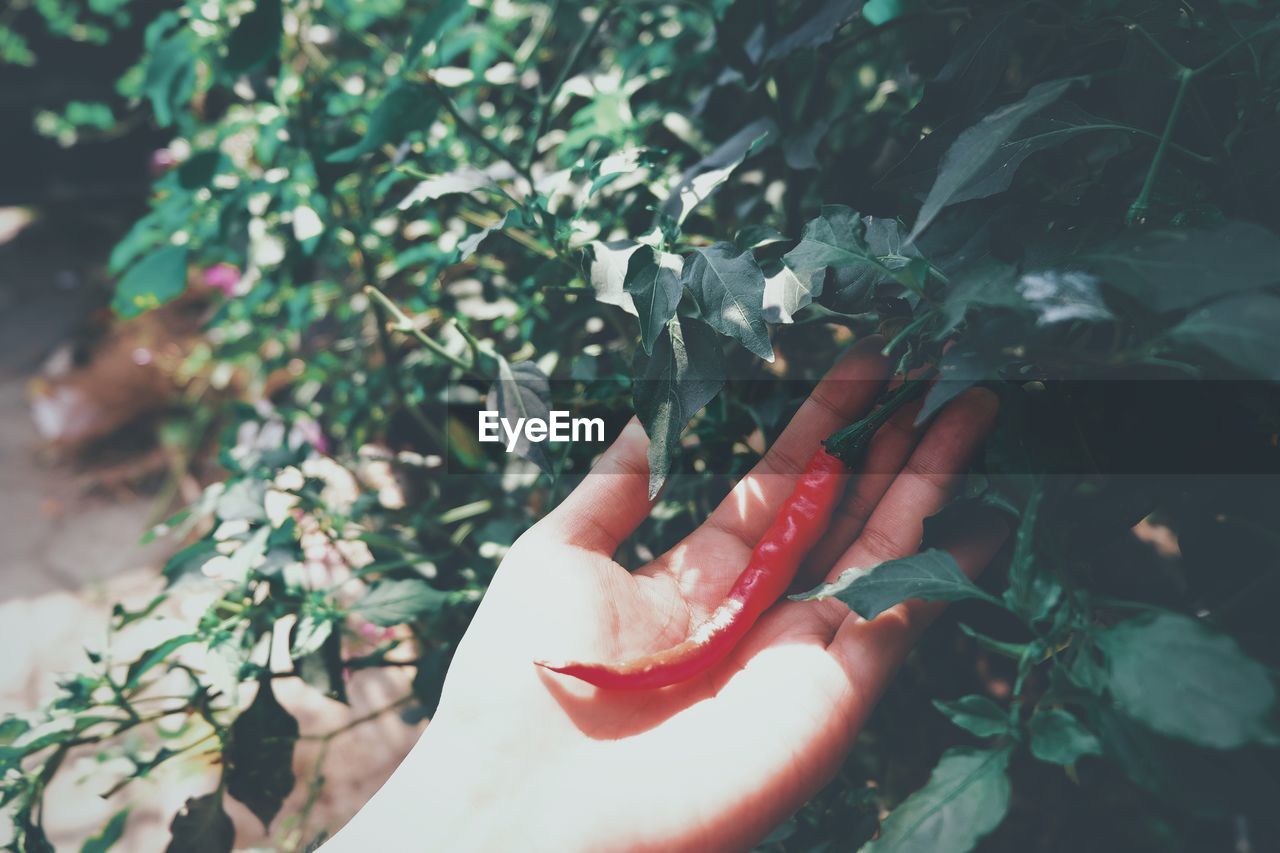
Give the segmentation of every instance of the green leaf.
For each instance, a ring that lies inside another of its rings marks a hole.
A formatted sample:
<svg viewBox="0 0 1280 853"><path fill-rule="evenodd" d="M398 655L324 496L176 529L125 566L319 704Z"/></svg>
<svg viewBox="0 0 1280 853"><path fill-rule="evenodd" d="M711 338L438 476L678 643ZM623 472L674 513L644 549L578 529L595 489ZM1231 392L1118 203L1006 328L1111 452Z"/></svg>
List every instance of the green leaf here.
<svg viewBox="0 0 1280 853"><path fill-rule="evenodd" d="M1040 566L1034 546L1034 538L1040 505L1043 495L1043 481L1036 479L1022 513L1015 539L1015 547L1009 570L1009 585L1003 596L1008 607L1030 622L1036 622L1047 616L1062 594L1062 585Z"/></svg>
<svg viewBox="0 0 1280 853"><path fill-rule="evenodd" d="M142 677L156 666L166 661L173 652L182 647L199 640L198 634L182 634L165 640L149 650L128 667L124 689L131 690L138 686Z"/></svg>
<svg viewBox="0 0 1280 853"><path fill-rule="evenodd" d="M171 840L166 849L166 853L231 853L234 847L235 833L234 825L223 807L221 789L201 797L189 798L170 823Z"/></svg>
<svg viewBox="0 0 1280 853"><path fill-rule="evenodd" d="M459 241L457 248L459 261L464 261L471 257L483 242L491 235L505 228L510 214L504 216L492 225L485 227L479 231Z"/></svg>
<svg viewBox="0 0 1280 853"><path fill-rule="evenodd" d="M86 840L81 848L81 853L108 853L117 842L121 839L130 810L126 808L116 813L98 834Z"/></svg>
<svg viewBox="0 0 1280 853"><path fill-rule="evenodd" d="M707 326L693 318L672 318L656 342L651 356L638 352L633 371L634 377L632 391L635 410L650 439L648 458L650 470L649 497L655 498L669 472L672 459L678 454L680 436L690 419L717 395L724 384L725 377L720 355L718 336Z"/></svg>
<svg viewBox="0 0 1280 853"><path fill-rule="evenodd" d="M625 282L631 256L638 250L641 244L627 240L609 241L594 241L584 248L584 276L594 290L596 299L603 303L618 306L628 313L638 317L639 313L632 296L625 288Z"/></svg>
<svg viewBox="0 0 1280 853"><path fill-rule="evenodd" d="M1215 227L1131 232L1100 248L1077 255L1076 260L1097 271L1107 283L1152 311L1163 312L1182 310L1218 297L1262 288L1280 281L1280 238L1266 228L1248 222L1230 221Z"/></svg>
<svg viewBox="0 0 1280 853"><path fill-rule="evenodd" d="M704 319L715 329L725 335L737 338L748 350L772 363L774 355L763 313L765 280L762 271L749 251L738 254L730 243L718 243L712 246L698 249L685 264L682 279L701 309Z"/></svg>
<svg viewBox="0 0 1280 853"><path fill-rule="evenodd" d="M348 702L342 652L341 633L331 630L319 644L317 648L309 650L296 659L295 665L299 678L325 696L343 703Z"/></svg>
<svg viewBox="0 0 1280 853"><path fill-rule="evenodd" d="M1020 660L1029 650L1031 644L1023 643L1014 643L995 639L974 629L967 624L961 623L957 626L965 634L973 639L984 649L1014 660Z"/></svg>
<svg viewBox="0 0 1280 853"><path fill-rule="evenodd" d="M986 737L1005 734L1010 730L1009 715L1007 711L988 697L974 694L962 697L953 701L936 701L932 703L956 725L980 737Z"/></svg>
<svg viewBox="0 0 1280 853"><path fill-rule="evenodd" d="M766 117L752 121L683 173L679 181L660 208L660 212L678 224L682 224L687 217L713 194L749 156L773 141L777 134L777 127L772 119Z"/></svg>
<svg viewBox="0 0 1280 853"><path fill-rule="evenodd" d="M120 317L129 318L166 303L180 295L186 289L188 252L186 248L170 245L155 250L138 261L126 272L117 285L111 306Z"/></svg>
<svg viewBox="0 0 1280 853"><path fill-rule="evenodd" d="M1041 83L1031 88L1022 99L991 112L978 123L961 133L942 158L937 177L922 206L907 242L913 242L931 224L944 207L957 202L990 195L1001 182L992 178L1002 168L1001 147L1018 129L1022 123L1061 97L1078 80L1069 78Z"/></svg>
<svg viewBox="0 0 1280 853"><path fill-rule="evenodd" d="M226 784L227 792L248 807L267 830L295 783L292 767L294 749L299 733L298 723L279 703L273 693L271 677L260 679L258 691L249 707L237 717L229 730L223 757L227 769Z"/></svg>
<svg viewBox="0 0 1280 853"><path fill-rule="evenodd" d="M1115 763L1132 782L1191 815L1221 817L1240 814L1243 808L1273 809L1275 802L1280 801L1280 789L1270 770L1254 751L1221 751L1195 746L1184 741L1159 735L1123 714L1101 706L1090 707L1090 726L1097 734L1107 760Z"/></svg>
<svg viewBox="0 0 1280 853"><path fill-rule="evenodd" d="M1006 772L1010 753L1007 749L989 750L954 748L944 753L925 786L900 803L882 824L880 835L861 849L866 853L965 853L1001 823L1009 807L1010 783Z"/></svg>
<svg viewBox="0 0 1280 853"><path fill-rule="evenodd" d="M947 551L930 549L908 557L884 562L869 570L857 568L846 570L835 581L791 598L798 600L811 600L836 597L865 619L871 619L899 603L913 599L932 601L956 601L966 599L980 599L996 603L1000 602L976 586L964 575L955 559Z"/></svg>
<svg viewBox="0 0 1280 853"><path fill-rule="evenodd" d="M450 600L450 594L436 589L424 581L415 579L381 581L351 608L351 612L376 625L387 627L403 624L412 621L422 614L438 610Z"/></svg>
<svg viewBox="0 0 1280 853"><path fill-rule="evenodd" d="M1034 714L1029 721L1030 747L1032 754L1042 761L1063 765L1072 765L1086 755L1099 755L1102 751L1101 745L1095 735L1089 731L1070 713L1061 709L1048 709Z"/></svg>
<svg viewBox="0 0 1280 853"><path fill-rule="evenodd" d="M231 74L243 74L278 56L283 30L281 0L256 0L253 10L241 18L239 23L228 39L225 67Z"/></svg>
<svg viewBox="0 0 1280 853"><path fill-rule="evenodd" d="M25 720L19 717L9 716L0 721L0 747L8 746L30 729L30 724Z"/></svg>
<svg viewBox="0 0 1280 853"><path fill-rule="evenodd" d="M647 246L642 246L630 255L624 287L630 295L637 310L641 333L640 339L646 353L652 353L654 343L675 313L684 290L680 278L682 259L677 255L655 250Z"/></svg>
<svg viewBox="0 0 1280 853"><path fill-rule="evenodd" d="M1260 292L1229 297L1195 310L1168 332L1168 338L1179 343L1207 350L1249 374L1271 380L1280 380L1280 336L1276 333L1280 326L1280 297L1270 293Z"/></svg>
<svg viewBox="0 0 1280 853"><path fill-rule="evenodd" d="M813 282L802 279L789 267L784 264L778 263L774 271L766 273L763 297L763 308L762 315L767 323L778 324L788 324L793 322L795 313L812 302L820 293L823 282L822 277L815 277L819 291L815 293Z"/></svg>
<svg viewBox="0 0 1280 853"><path fill-rule="evenodd" d="M415 67L425 49L438 40L441 35L451 30L460 24L462 18L471 12L467 0L442 0L432 6L431 11L422 16L414 27L408 48L405 53L411 68Z"/></svg>
<svg viewBox="0 0 1280 853"><path fill-rule="evenodd" d="M799 50L813 50L831 41L839 28L856 17L863 4L863 0L825 0L807 18L797 24L771 46L764 56L764 62L777 61Z"/></svg>
<svg viewBox="0 0 1280 853"><path fill-rule="evenodd" d="M1167 611L1131 618L1099 633L1096 639L1106 658L1109 690L1123 711L1158 732L1217 749L1233 749L1268 737L1269 719L1276 705L1276 691L1268 668L1244 654L1233 638L1217 632L1195 619Z"/></svg>
<svg viewBox="0 0 1280 853"><path fill-rule="evenodd" d="M508 163L499 163L485 169L466 166L447 173L432 176L423 180L414 187L398 205L399 210L404 210L426 201L434 200L450 195L471 193L478 190L496 187L500 181L512 179L515 175L514 169Z"/></svg>
<svg viewBox="0 0 1280 853"><path fill-rule="evenodd" d="M418 660L412 687L414 695L421 704L423 712L428 716L434 716L441 698L444 681L453 653L453 647L434 647L425 651Z"/></svg>
<svg viewBox="0 0 1280 853"><path fill-rule="evenodd" d="M917 425L924 423L950 401L980 382L998 378L1000 365L997 354L975 348L982 342L977 335L967 335L944 353L938 364L939 374L937 381L930 387L915 421Z"/></svg>
<svg viewBox="0 0 1280 853"><path fill-rule="evenodd" d="M1033 154L1064 144L1072 139L1085 134L1106 133L1120 133L1124 128L1089 114L1071 103L1047 104L1042 113L1028 116L1012 135L1000 143L985 161L975 164L971 174L947 201L947 205L987 197L1008 190L1021 164Z"/></svg>
<svg viewBox="0 0 1280 853"><path fill-rule="evenodd" d="M152 42L153 35L157 34L173 19L159 18L148 31L148 44L151 51L146 63L142 92L150 100L156 123L165 128L174 123L175 111L185 106L195 92L197 51L193 32L183 22L175 32L161 41Z"/></svg>
<svg viewBox="0 0 1280 853"><path fill-rule="evenodd" d="M327 158L330 162L346 163L350 162L387 144L397 144L413 130L426 130L433 123L441 107L440 95L434 86L417 86L403 82L396 82L374 109L369 118L365 134L358 142L329 154Z"/></svg>
<svg viewBox="0 0 1280 853"><path fill-rule="evenodd" d="M498 412L500 417L513 424L533 418L545 420L549 417L551 404L549 379L537 365L529 360L511 364L504 358L498 357L498 376L489 392L486 403L489 410ZM533 442L521 431L513 447L513 452L533 462L546 473L553 474L554 468L544 442Z"/></svg>
<svg viewBox="0 0 1280 853"><path fill-rule="evenodd" d="M819 216L806 224L800 242L782 258L815 298L823 292L825 274L828 267L836 273L840 283L839 291L866 289L891 281L913 281L906 269L921 262L918 251L903 244L899 225L896 220L862 216L847 206L827 205L822 208Z"/></svg>

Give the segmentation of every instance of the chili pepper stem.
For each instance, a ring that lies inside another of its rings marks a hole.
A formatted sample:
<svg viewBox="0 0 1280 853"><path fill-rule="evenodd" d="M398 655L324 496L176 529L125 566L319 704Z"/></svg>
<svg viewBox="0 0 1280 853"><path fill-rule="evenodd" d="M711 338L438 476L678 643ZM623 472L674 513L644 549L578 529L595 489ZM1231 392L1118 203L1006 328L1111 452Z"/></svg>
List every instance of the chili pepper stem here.
<svg viewBox="0 0 1280 853"><path fill-rule="evenodd" d="M855 468L863 461L872 439L880 428L904 406L922 396L930 386L931 371L926 376L906 381L885 395L876 409L863 418L832 434L824 443L828 453L838 458L849 468Z"/></svg>

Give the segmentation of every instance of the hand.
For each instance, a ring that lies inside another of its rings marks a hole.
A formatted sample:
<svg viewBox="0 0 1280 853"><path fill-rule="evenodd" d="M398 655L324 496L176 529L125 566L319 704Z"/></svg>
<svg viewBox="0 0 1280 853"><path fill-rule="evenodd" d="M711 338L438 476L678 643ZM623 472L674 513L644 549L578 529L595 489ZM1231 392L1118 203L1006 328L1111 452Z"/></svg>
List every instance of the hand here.
<svg viewBox="0 0 1280 853"><path fill-rule="evenodd" d="M520 538L506 557L454 658L438 711L419 743L394 776L326 850L409 849L700 850L748 848L784 819L835 774L883 688L938 606L908 601L868 623L836 600L779 603L765 614L725 662L688 682L657 691L613 693L537 668L534 658L621 659L679 643L720 602L819 441L870 408L889 370L875 340L856 347L830 371L763 459L694 533L650 564L630 574L610 557L648 513L646 437L638 423L630 424L579 487L554 511ZM907 408L872 443L864 475L853 477L827 536L808 563L818 579L916 552L925 519L947 503L951 488L994 419L995 397L982 389L958 397L922 431L910 427L915 411ZM1001 521L984 516L944 543L967 573L976 574L999 548L1007 532Z"/></svg>

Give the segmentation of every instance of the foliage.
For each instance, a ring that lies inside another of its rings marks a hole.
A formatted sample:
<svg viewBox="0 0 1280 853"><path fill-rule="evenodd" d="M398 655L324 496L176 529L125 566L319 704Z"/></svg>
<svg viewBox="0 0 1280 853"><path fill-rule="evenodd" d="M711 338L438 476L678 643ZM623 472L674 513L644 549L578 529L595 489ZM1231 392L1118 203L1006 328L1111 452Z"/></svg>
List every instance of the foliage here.
<svg viewBox="0 0 1280 853"><path fill-rule="evenodd" d="M530 463L475 443L472 422L486 391L506 413L547 406L550 393L613 415L633 407L651 437L652 493L667 484L657 511L622 555L635 563L689 531L778 433L815 378L850 338L880 331L900 369L939 364L921 418L977 382L995 386L1004 398L998 430L959 504L986 503L1019 519L1008 567L973 585L941 550L847 575L833 590L868 618L913 595L959 602L908 667L836 781L765 842L765 849L855 849L887 850L1080 849L1093 842L1132 850L1225 849L1275 840L1275 627L1266 603L1277 586L1277 480L1226 474L1275 471L1276 398L1269 385L1177 379L1274 380L1280 213L1280 30L1263 3L1119 0L943 2L701 0L687 3L186 1L148 23L144 53L119 90L172 136L180 164L157 180L151 207L112 254L120 314L138 313L181 294L187 268L231 264L240 272L188 366L193 406L217 414L226 477L169 528L196 539L165 567L175 596L196 578L214 578L221 592L195 632L172 638L132 661L97 654L43 713L3 722L3 802L23 849L47 849L40 821L43 791L73 745L120 750L124 732L165 719L190 720L171 745L134 759L137 777L172 757L214 744L226 758L221 785L173 818L174 838L229 849L224 789L269 824L294 781L287 762L298 727L270 691L273 678L299 677L340 698L346 671L387 664L408 648L417 661L416 698L431 713L449 656L507 545L568 489L599 448L523 446ZM1164 562L1134 544L1128 529L1142 519L1177 533L1182 557ZM155 712L145 703L161 679L184 679L186 698ZM259 406L218 405L210 390L237 377ZM0 59L28 62L23 44L0 20ZM360 649L359 625L399 626L373 649ZM50 23L79 16L77 4L35 3ZM273 666L268 648L283 629L289 666ZM183 663L194 646L227 671ZM93 15L122 16L125 3L90 3ZM259 693L246 707L236 686L253 682ZM119 610L117 630L148 618Z"/></svg>

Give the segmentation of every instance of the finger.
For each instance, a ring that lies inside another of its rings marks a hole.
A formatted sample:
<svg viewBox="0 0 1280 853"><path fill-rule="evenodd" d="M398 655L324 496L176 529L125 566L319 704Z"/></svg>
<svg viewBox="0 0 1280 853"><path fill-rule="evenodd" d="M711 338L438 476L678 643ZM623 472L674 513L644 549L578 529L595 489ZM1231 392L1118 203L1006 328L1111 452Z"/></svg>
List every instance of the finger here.
<svg viewBox="0 0 1280 853"><path fill-rule="evenodd" d="M833 515L826 533L797 572L796 588L807 589L822 581L836 561L853 542L911 454L924 431L914 423L921 404L907 405L882 427L870 443L865 461Z"/></svg>
<svg viewBox="0 0 1280 853"><path fill-rule="evenodd" d="M648 500L649 467L647 457L649 442L642 425L633 417L585 478L556 509L546 516L541 525L554 532L569 544L611 556L623 539L630 535L651 510L652 502Z"/></svg>
<svg viewBox="0 0 1280 853"><path fill-rule="evenodd" d="M704 559L679 559L672 555L711 554L719 565L740 569L743 556L749 552L792 490L794 483L823 439L870 408L890 371L889 361L878 351L884 342L876 336L860 341L828 371L760 462L742 479L707 519L703 525L646 571L680 573L683 568L697 566L700 586L710 588L722 585L716 571Z"/></svg>
<svg viewBox="0 0 1280 853"><path fill-rule="evenodd" d="M871 515L853 545L834 563L828 579L851 567L870 567L885 561L916 553L922 537L924 519L936 513L949 502L951 493L973 454L993 425L998 403L996 396L986 389L973 389L963 394L943 409L932 423Z"/></svg>

